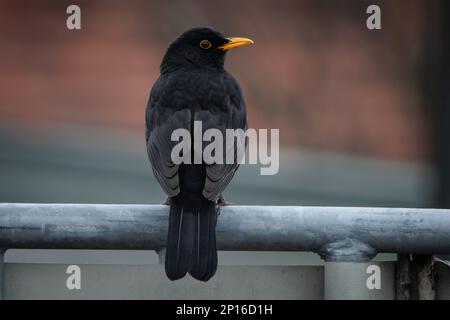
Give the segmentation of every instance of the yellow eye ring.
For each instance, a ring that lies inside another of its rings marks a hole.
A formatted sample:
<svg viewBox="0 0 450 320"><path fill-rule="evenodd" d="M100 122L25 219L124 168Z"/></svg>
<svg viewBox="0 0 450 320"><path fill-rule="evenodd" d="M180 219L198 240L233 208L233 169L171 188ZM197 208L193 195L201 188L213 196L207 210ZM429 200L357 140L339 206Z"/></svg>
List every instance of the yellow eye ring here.
<svg viewBox="0 0 450 320"><path fill-rule="evenodd" d="M201 48L206 50L207 49L211 48L212 45L211 44L208 40L202 40L199 45L200 45Z"/></svg>

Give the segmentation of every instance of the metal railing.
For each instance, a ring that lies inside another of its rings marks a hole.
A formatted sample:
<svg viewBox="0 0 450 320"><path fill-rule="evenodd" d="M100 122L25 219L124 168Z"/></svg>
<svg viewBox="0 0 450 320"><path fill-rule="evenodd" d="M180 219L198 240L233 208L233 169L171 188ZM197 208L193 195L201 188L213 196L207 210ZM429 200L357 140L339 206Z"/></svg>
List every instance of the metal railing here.
<svg viewBox="0 0 450 320"><path fill-rule="evenodd" d="M246 251L308 251L318 253L326 262L369 262L377 253L432 254L443 254L450 253L450 210L397 208L324 207L262 206L227 206L222 208L217 227L217 246L219 250ZM142 249L163 252L166 240L168 219L168 207L163 205L56 204L6 204L0 204L0 273L3 273L3 250L20 248L35 249Z"/></svg>

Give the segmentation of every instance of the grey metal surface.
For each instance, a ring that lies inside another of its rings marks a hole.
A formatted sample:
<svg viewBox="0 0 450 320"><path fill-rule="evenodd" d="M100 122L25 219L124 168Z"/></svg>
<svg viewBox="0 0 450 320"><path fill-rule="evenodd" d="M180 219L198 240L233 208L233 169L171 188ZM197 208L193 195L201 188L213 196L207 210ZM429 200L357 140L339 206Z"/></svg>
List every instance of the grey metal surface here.
<svg viewBox="0 0 450 320"><path fill-rule="evenodd" d="M115 264L140 265L159 264L159 255L154 250L105 250L97 249L93 250L71 249L66 250L60 249L8 249L5 254L5 263L36 263L59 264L69 264L73 263L82 264ZM219 265L272 265L276 266L289 265L323 265L323 260L316 254L308 252L254 251L218 251ZM396 255L394 254L379 254L375 259L396 261Z"/></svg>
<svg viewBox="0 0 450 320"><path fill-rule="evenodd" d="M372 262L368 263L334 262L325 262L324 273L324 300L395 300L395 262ZM379 281L379 286L373 286L374 281ZM376 271L369 268L375 266L380 269ZM379 277L379 279L373 280L373 277Z"/></svg>
<svg viewBox="0 0 450 320"><path fill-rule="evenodd" d="M322 299L326 297L333 299L384 299L393 298L393 261L390 262L362 263L326 263L322 266L219 266L217 276L207 283L201 283L188 277L176 282L169 281L165 276L163 266L155 265L109 265L99 264L93 265L79 264L81 271L81 290L68 290L65 285L68 274L66 274L67 267L74 263L58 264L6 263L5 299L12 299ZM450 300L450 268L442 264L437 264L437 300ZM367 267L373 263L381 267L381 290L366 291Z"/></svg>
<svg viewBox="0 0 450 320"><path fill-rule="evenodd" d="M66 286L66 281L69 276L66 272L69 265L65 264L6 264L6 299L234 299L323 299L323 267L319 266L219 266L216 275L206 283L198 281L188 276L178 281L169 281L165 275L164 266L158 265L79 265L81 273L81 290L69 290Z"/></svg>
<svg viewBox="0 0 450 320"><path fill-rule="evenodd" d="M331 207L300 207L242 206L227 206L221 212L217 228L218 249L244 251L248 250L281 251L311 251L319 253L324 260L331 261L369 261L378 252L417 253L433 254L450 252L450 210L386 208ZM0 204L0 247L8 248L63 249L139 249L158 250L164 247L167 229L168 207L160 205L37 204Z"/></svg>

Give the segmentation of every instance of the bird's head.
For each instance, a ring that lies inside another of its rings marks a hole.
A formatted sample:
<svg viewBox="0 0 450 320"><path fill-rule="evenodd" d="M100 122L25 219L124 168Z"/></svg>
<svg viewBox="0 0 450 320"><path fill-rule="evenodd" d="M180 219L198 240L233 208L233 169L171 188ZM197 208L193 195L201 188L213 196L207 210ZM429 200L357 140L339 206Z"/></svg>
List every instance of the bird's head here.
<svg viewBox="0 0 450 320"><path fill-rule="evenodd" d="M176 39L168 48L161 65L161 72L163 73L170 70L181 67L206 68L223 69L225 56L227 51L234 48L253 43L253 41L247 38L232 37L228 38L216 31L209 28L194 28L185 32Z"/></svg>

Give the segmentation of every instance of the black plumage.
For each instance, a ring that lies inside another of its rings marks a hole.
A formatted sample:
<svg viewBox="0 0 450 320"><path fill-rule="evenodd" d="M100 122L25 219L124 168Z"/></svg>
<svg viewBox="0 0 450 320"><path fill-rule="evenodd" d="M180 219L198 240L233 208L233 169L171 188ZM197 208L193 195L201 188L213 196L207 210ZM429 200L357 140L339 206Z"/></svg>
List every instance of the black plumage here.
<svg viewBox="0 0 450 320"><path fill-rule="evenodd" d="M194 121L202 121L203 131L212 128L220 130L225 140L225 129L247 129L247 118L244 100L238 83L224 68L225 55L227 50L253 42L244 38L227 38L210 28L196 28L183 33L168 49L160 66L161 74L152 88L146 112L146 138L148 154L156 179L170 199L170 212L165 266L167 276L173 280L181 278L188 272L196 279L207 281L215 274L217 266L217 258L215 230L217 220L216 205L217 200L231 180L240 163L228 164L174 164L171 159L171 151L178 141L171 141L171 134L176 129L183 128L189 130L193 136Z"/></svg>

